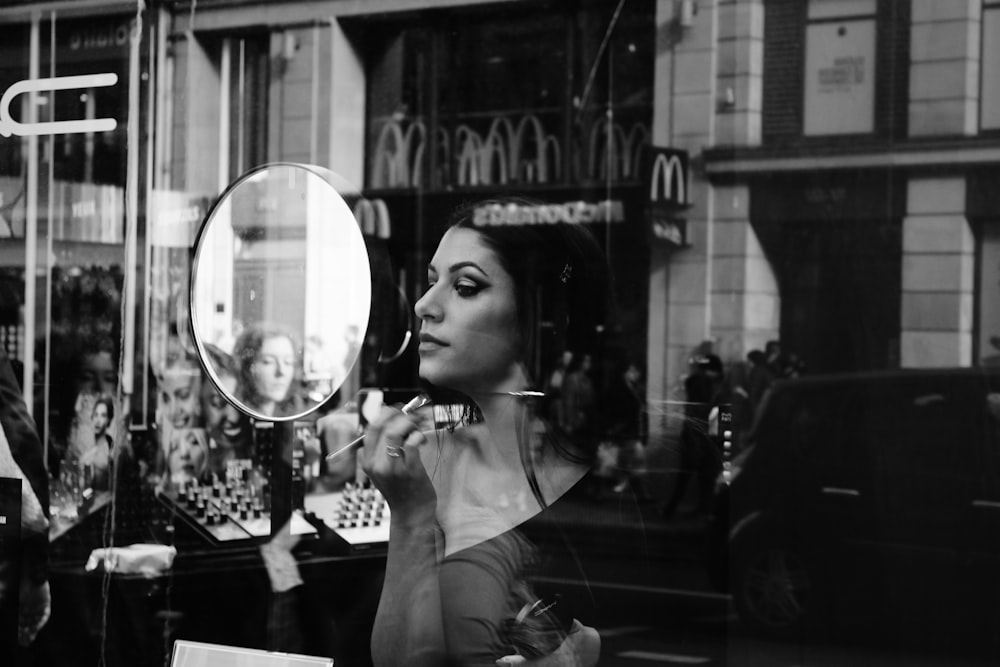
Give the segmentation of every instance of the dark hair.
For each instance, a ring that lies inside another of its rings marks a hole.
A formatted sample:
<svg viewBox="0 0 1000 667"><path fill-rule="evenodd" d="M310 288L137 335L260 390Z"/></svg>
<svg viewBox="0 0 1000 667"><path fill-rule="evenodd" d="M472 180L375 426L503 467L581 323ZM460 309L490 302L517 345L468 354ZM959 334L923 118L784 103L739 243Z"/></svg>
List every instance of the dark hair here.
<svg viewBox="0 0 1000 667"><path fill-rule="evenodd" d="M100 396L95 401L93 407L94 411L98 405L104 405L106 408L107 416L110 422L114 417L115 410L114 406L114 402L110 397L104 396Z"/></svg>
<svg viewBox="0 0 1000 667"><path fill-rule="evenodd" d="M514 285L522 361L529 374L531 386L524 389L538 389L542 383L542 377L534 377L541 369L541 360L536 357L545 350L538 338L540 332L552 337L554 349L573 350L579 359L588 354L596 356L602 332L608 323L613 309L610 272L604 253L591 233L582 225L563 222L539 222L520 224L484 224L482 212L499 209L539 211L543 203L520 197L505 197L465 204L452 214L448 229L466 229L476 232L490 249L494 251L502 267L511 277ZM550 427L548 440L561 456L582 462L591 462L596 452L596 442L582 441L569 447L553 434ZM464 421L479 421L478 411L468 398L427 385L427 392L435 402L465 405ZM530 481L534 481L529 459L522 450L522 457ZM543 331L539 318L544 304L547 324ZM520 444L523 450L530 439L526 435Z"/></svg>
<svg viewBox="0 0 1000 667"><path fill-rule="evenodd" d="M231 376L238 379L240 378L240 370L237 365L232 356L228 354L215 345L211 344L205 344L204 348L206 357L211 361L211 366L217 376L221 377L226 376Z"/></svg>
<svg viewBox="0 0 1000 667"><path fill-rule="evenodd" d="M243 329L234 344L232 357L237 371L238 386L237 391L242 401L253 407L260 405L260 397L257 393L251 368L266 340L277 338L285 338L290 341L295 354L294 373L288 396L275 407L275 416L283 416L301 412L298 390L299 380L299 366L298 361L301 357L301 350L290 332L276 325L251 325Z"/></svg>
<svg viewBox="0 0 1000 667"><path fill-rule="evenodd" d="M540 368L540 360L534 357L541 350L538 342L540 304L545 304L551 327L547 327L546 335L554 337L555 349L574 351L577 356L596 354L601 332L608 322L611 309L611 280L606 257L592 234L583 225L560 222L550 223L489 225L478 224L476 212L498 207L531 209L545 204L525 198L509 197L484 201L462 207L452 215L450 227L474 230L496 254L502 266L513 279L516 295L522 347L522 358L529 372ZM534 378L536 385L541 378Z"/></svg>

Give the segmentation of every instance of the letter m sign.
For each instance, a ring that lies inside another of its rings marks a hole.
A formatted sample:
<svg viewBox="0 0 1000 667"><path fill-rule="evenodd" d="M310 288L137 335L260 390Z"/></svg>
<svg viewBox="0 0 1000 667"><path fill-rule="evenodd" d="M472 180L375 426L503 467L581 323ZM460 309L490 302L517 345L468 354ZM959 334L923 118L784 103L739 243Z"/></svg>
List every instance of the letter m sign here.
<svg viewBox="0 0 1000 667"><path fill-rule="evenodd" d="M647 187L648 200L651 205L671 205L677 207L685 207L688 203L688 155L686 151L667 148L651 147L647 152L645 172L646 176L644 180Z"/></svg>
<svg viewBox="0 0 1000 667"><path fill-rule="evenodd" d="M651 147L647 149L643 166L643 182L649 228L654 241L663 242L676 247L686 246L686 221L683 216L683 212L689 205L689 159L686 151L660 147Z"/></svg>

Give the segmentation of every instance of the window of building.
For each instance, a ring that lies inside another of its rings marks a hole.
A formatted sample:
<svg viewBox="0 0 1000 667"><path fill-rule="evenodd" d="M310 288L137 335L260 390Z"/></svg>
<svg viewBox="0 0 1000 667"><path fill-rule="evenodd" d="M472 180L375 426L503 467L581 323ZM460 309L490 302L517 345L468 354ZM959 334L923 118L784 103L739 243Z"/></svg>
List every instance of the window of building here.
<svg viewBox="0 0 1000 667"><path fill-rule="evenodd" d="M996 0L986 0L983 10L982 59L981 124L983 130L993 130L1000 129L1000 3Z"/></svg>
<svg viewBox="0 0 1000 667"><path fill-rule="evenodd" d="M267 141L267 108L270 67L269 56L269 39L267 35L257 36L242 36L225 39L223 49L229 52L226 60L230 68L228 79L230 92L229 149L230 179L234 179L249 169L266 161Z"/></svg>
<svg viewBox="0 0 1000 667"><path fill-rule="evenodd" d="M401 26L388 38L385 24L372 37L379 43L368 51L368 187L372 189L497 186L512 183L540 185L637 180L640 151L649 143L653 84L654 40L652 8L633 2L617 12L610 6L579 12L544 11L529 15L451 16L437 15L437 20Z"/></svg>
<svg viewBox="0 0 1000 667"><path fill-rule="evenodd" d="M808 136L872 133L875 124L876 0L810 0L808 7L805 52L803 132Z"/></svg>

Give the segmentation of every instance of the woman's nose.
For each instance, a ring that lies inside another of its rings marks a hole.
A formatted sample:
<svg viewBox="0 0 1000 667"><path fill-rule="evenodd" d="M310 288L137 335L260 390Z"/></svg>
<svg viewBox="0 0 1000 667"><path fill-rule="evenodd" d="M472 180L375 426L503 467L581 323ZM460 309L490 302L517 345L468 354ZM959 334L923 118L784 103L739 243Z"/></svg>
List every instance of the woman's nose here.
<svg viewBox="0 0 1000 667"><path fill-rule="evenodd" d="M414 307L414 311L417 317L422 320L438 320L441 316L441 309L436 297L435 288L431 286L417 301Z"/></svg>

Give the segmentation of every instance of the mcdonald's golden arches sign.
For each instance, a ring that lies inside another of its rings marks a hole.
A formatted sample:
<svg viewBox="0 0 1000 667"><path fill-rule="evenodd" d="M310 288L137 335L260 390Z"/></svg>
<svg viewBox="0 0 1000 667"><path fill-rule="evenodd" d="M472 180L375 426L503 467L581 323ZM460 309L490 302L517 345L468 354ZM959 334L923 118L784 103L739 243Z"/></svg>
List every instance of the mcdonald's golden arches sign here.
<svg viewBox="0 0 1000 667"><path fill-rule="evenodd" d="M683 211L690 205L689 159L686 151L662 147L650 147L645 156L642 181L645 191L647 213L651 235L656 240L680 247L686 245L686 221L682 216Z"/></svg>

